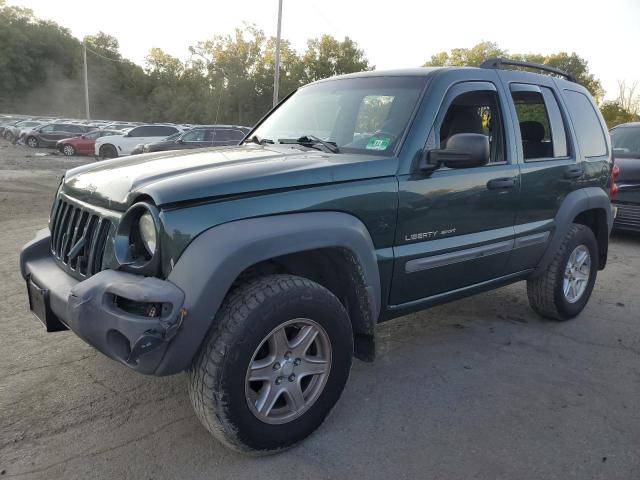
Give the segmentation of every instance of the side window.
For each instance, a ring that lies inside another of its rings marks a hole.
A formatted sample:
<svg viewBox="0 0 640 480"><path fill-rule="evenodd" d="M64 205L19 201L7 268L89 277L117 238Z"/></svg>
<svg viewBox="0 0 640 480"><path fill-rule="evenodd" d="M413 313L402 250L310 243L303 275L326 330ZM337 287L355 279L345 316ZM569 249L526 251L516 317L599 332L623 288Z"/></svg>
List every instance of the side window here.
<svg viewBox="0 0 640 480"><path fill-rule="evenodd" d="M245 135L242 131L233 129L229 129L231 130L228 130L229 139L238 141L242 140L245 136Z"/></svg>
<svg viewBox="0 0 640 480"><path fill-rule="evenodd" d="M235 141L233 140L239 141L244 137L238 135L239 131L230 129L216 129L215 134L215 140L218 141Z"/></svg>
<svg viewBox="0 0 640 480"><path fill-rule="evenodd" d="M50 133L54 131L54 125L47 125L40 129L40 132L43 133Z"/></svg>
<svg viewBox="0 0 640 480"><path fill-rule="evenodd" d="M141 137L146 136L147 127L136 127L138 128L134 128L128 132L128 136L131 137Z"/></svg>
<svg viewBox="0 0 640 480"><path fill-rule="evenodd" d="M592 103L588 97L582 93L571 90L564 90L565 96L567 102L568 110L576 130L576 134L578 142L585 157L594 157L608 154L603 130L598 117Z"/></svg>
<svg viewBox="0 0 640 480"><path fill-rule="evenodd" d="M532 85L511 84L511 92L517 115L520 129L524 160L545 159L564 157L568 155L566 132L561 112L554 94L549 88Z"/></svg>
<svg viewBox="0 0 640 480"><path fill-rule="evenodd" d="M206 134L206 130L200 129L196 130L193 130L185 134L181 139L185 142L200 142L205 141Z"/></svg>
<svg viewBox="0 0 640 480"><path fill-rule="evenodd" d="M454 135L461 133L469 133L482 134L488 137L490 145L490 163L500 163L506 161L504 143L504 127L496 91L488 90L479 90L464 93L456 97L450 105L439 128L440 148L446 148L447 141Z"/></svg>
<svg viewBox="0 0 640 480"><path fill-rule="evenodd" d="M147 127L153 132L149 135L152 136L157 136L166 137L171 135L177 132L177 131L178 130L173 127L165 126L154 126L150 127Z"/></svg>

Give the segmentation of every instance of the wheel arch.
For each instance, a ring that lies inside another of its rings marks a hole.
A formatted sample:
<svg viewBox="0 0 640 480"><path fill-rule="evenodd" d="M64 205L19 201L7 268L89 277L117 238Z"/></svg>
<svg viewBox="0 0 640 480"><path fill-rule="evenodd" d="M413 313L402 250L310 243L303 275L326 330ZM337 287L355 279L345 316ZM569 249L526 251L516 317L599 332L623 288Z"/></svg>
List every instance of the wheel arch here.
<svg viewBox="0 0 640 480"><path fill-rule="evenodd" d="M609 196L601 187L586 187L569 193L564 199L554 219L555 229L544 254L532 277L536 277L544 272L552 260L554 254L570 227L574 223L582 224L592 229L598 243L599 251L599 270L604 269L607 259L609 235L613 224L613 218Z"/></svg>
<svg viewBox="0 0 640 480"><path fill-rule="evenodd" d="M196 237L182 255L167 278L185 291L185 306L188 312L182 331L172 342L156 373L160 375L178 372L187 368L213 323L215 314L229 292L245 278L278 271L300 275L320 283L337 296L348 311L357 341L357 357L372 361L374 346L374 329L381 309L381 288L375 249L368 231L362 222L352 215L339 212L308 212L240 220L214 227Z"/></svg>

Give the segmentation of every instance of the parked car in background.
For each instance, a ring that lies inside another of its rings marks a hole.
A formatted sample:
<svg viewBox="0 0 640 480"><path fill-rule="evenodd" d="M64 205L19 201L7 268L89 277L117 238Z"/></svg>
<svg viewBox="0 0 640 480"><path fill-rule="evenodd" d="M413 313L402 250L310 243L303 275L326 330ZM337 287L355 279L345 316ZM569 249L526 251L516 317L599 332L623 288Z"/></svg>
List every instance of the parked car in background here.
<svg viewBox="0 0 640 480"><path fill-rule="evenodd" d="M56 147L59 151L67 156L80 155L93 155L95 143L98 138L114 135L119 135L122 133L117 130L111 130L99 129L81 135L77 137L73 137L60 140L56 143Z"/></svg>
<svg viewBox="0 0 640 480"><path fill-rule="evenodd" d="M615 163L619 170L619 175L616 181L617 191L613 204L617 209L617 214L614 223L614 229L640 232L640 122L619 125L610 130Z"/></svg>
<svg viewBox="0 0 640 480"><path fill-rule="evenodd" d="M168 142L172 143L186 132L179 131L157 142L153 142L147 145L151 145L157 143L161 143ZM146 145L144 143L139 143L141 144L136 145L132 151L131 150L131 155L135 155L143 153Z"/></svg>
<svg viewBox="0 0 640 480"><path fill-rule="evenodd" d="M162 151L177 150L208 147L236 145L240 143L251 129L250 127L226 125L212 125L210 126L201 126L195 127L177 136L172 136L157 142L149 143L143 146L142 152L136 153L146 153Z"/></svg>
<svg viewBox="0 0 640 480"><path fill-rule="evenodd" d="M130 129L140 125L136 123L124 122L111 122L113 123L108 123L103 126L103 128L111 130L117 130L122 131Z"/></svg>
<svg viewBox="0 0 640 480"><path fill-rule="evenodd" d="M45 123L40 121L32 120L24 120L14 124L13 126L8 126L4 128L3 136L6 140L11 141L15 141L20 138L20 136L28 131L33 129Z"/></svg>
<svg viewBox="0 0 640 480"><path fill-rule="evenodd" d="M27 145L32 148L41 147L55 147L58 140L81 135L93 130L95 128L79 124L67 123L52 123L38 127L23 134L22 137Z"/></svg>
<svg viewBox="0 0 640 480"><path fill-rule="evenodd" d="M152 124L147 125L143 125L133 128L122 135L116 135L97 139L94 149L95 155L101 158L114 158L125 155L129 155L136 145L143 144L159 140L181 131L178 127L172 125Z"/></svg>

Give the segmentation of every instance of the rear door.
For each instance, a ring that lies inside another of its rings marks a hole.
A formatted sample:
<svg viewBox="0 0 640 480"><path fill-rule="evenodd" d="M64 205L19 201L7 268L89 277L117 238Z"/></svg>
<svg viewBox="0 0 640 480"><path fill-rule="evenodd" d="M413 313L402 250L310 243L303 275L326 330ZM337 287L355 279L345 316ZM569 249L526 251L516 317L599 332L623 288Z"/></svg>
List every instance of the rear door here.
<svg viewBox="0 0 640 480"><path fill-rule="evenodd" d="M513 248L514 228L519 188L519 171L507 143L514 136L506 131L510 127L504 95L495 83L487 81L459 82L449 88L440 107L432 130L429 134L425 150L443 148L452 135L460 133L474 133L488 135L491 148L491 161L485 166L460 169L441 168L430 174L414 173L399 177L399 209L394 251L395 261L390 303L396 305L436 296L440 294L498 278L504 275L507 262Z"/></svg>
<svg viewBox="0 0 640 480"><path fill-rule="evenodd" d="M515 227L515 249L507 268L508 272L516 272L536 267L546 248L548 240L554 229L554 218L564 198L578 186L584 170L572 132L563 100L552 77L524 75L519 72L497 71L509 93L509 108L517 126L515 138L521 169L521 193Z"/></svg>

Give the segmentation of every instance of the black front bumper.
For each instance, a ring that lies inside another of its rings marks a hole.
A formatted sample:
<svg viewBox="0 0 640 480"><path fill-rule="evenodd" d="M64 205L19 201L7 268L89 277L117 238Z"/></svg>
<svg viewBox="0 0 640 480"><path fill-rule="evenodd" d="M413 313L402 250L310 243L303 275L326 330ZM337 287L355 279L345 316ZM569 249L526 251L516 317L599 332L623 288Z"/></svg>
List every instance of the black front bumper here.
<svg viewBox="0 0 640 480"><path fill-rule="evenodd" d="M40 231L32 241L25 245L20 255L21 272L28 285L31 281L37 288L44 292L48 308L52 316L51 321L67 327L88 343L106 355L141 373L154 375L170 343L177 333L186 312L183 308L184 294L180 288L171 282L152 277L146 277L113 270L104 270L83 281L78 281L59 267L51 254L49 231L45 229ZM117 297L142 304L161 304L158 315L151 317L125 311L118 306Z"/></svg>

